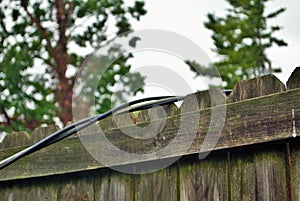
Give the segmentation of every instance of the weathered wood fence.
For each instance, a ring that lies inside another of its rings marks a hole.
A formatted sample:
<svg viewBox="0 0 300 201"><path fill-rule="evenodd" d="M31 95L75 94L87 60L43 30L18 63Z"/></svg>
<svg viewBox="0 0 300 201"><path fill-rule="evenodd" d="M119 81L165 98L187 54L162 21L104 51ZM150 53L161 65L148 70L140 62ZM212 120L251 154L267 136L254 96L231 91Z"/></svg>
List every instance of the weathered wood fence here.
<svg viewBox="0 0 300 201"><path fill-rule="evenodd" d="M81 143L78 136L71 137L22 159L8 167L0 171L0 200L7 201L40 201L44 200L55 201L166 201L175 201L230 200L234 201L255 200L300 200L300 98L300 68L296 68L287 83L287 88L273 75L265 76L250 80L238 82L227 100L226 118L224 127L219 140L214 149L209 156L202 160L198 160L198 154L205 135L210 124L211 110L208 92L201 92L197 93L200 109L200 127L193 143L186 153L181 153L182 157L172 165L162 170L147 174L123 174L105 167L90 156ZM115 145L136 153L142 153L146 147L149 151L158 149L167 145L174 137L175 128L180 114L180 109L171 104L167 111L166 125L156 138L141 140L125 137L110 118L99 123ZM20 132L7 135L0 145L0 159L4 159L38 141L56 130L55 126L36 129L31 136L24 132ZM149 118L146 111L142 111L133 121L140 126L146 125ZM149 162L158 162L174 156L170 154L164 158L149 158ZM127 125L127 130L132 127ZM187 132L186 139L190 136Z"/></svg>

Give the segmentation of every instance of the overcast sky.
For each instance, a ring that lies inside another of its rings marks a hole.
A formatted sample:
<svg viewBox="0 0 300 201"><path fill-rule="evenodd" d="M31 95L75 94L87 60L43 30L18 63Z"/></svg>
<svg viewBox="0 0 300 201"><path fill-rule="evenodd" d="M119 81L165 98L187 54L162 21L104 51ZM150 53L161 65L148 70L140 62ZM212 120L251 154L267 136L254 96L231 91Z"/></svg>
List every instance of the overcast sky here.
<svg viewBox="0 0 300 201"><path fill-rule="evenodd" d="M216 56L211 49L214 48L211 36L212 32L204 27L203 22L207 20L206 16L208 12L213 12L218 15L224 15L226 7L228 6L225 0L213 0L209 1L205 0L188 0L184 1L180 0L145 0L147 13L139 22L133 24L136 30L143 29L159 29L168 30L182 35L193 41L205 51L213 62L217 60ZM300 45L299 34L300 28L299 24L300 20L300 0L278 0L268 2L267 7L268 11L270 12L281 7L287 7L286 11L270 22L272 24L283 26L283 29L275 35L283 39L288 43L288 47L279 47L275 46L268 50L268 54L272 62L274 67L277 66L281 67L283 72L279 74L276 74L279 79L285 83L295 67L299 65L300 67L300 62L297 57L300 50Z"/></svg>

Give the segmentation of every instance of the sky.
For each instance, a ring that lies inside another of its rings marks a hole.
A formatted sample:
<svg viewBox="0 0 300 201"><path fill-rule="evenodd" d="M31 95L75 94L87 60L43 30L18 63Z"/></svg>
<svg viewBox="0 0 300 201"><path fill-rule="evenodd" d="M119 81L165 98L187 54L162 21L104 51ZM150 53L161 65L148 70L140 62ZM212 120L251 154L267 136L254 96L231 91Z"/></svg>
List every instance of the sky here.
<svg viewBox="0 0 300 201"><path fill-rule="evenodd" d="M140 21L132 23L135 30L150 29L160 29L174 32L188 38L198 45L209 57L211 61L217 61L217 56L212 50L214 47L211 37L212 32L204 27L203 23L207 20L207 13L214 13L219 16L223 16L228 5L225 0L213 0L209 1L203 0L188 0L184 1L180 0L145 0L147 13ZM284 83L285 83L295 67L300 66L297 53L300 52L300 42L299 35L300 27L298 24L300 21L300 1L296 0L275 0L267 3L267 12L270 12L282 7L286 7L287 10L276 18L269 21L272 24L280 25L284 28L276 34L277 37L282 38L288 43L288 47L278 47L275 45L266 52L268 54L273 66L282 68L282 73L276 74L277 77Z"/></svg>

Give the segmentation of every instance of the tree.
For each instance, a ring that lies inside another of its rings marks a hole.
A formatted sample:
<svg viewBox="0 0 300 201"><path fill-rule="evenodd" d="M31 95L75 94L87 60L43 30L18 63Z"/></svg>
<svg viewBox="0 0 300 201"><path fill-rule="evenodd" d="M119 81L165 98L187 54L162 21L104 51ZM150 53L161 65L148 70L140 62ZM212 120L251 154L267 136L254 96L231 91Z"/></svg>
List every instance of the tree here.
<svg viewBox="0 0 300 201"><path fill-rule="evenodd" d="M236 82L243 79L247 79L256 76L267 73L280 72L282 69L273 67L270 60L267 55L266 50L275 44L279 46L287 46L287 44L284 40L276 38L273 34L282 28L279 26L268 26L267 21L278 16L280 14L285 11L285 8L281 8L271 13L266 14L265 4L270 0L227 0L230 6L225 17L219 17L211 13L208 14L208 20L205 24L205 27L213 31L212 39L213 39L215 47L214 51L220 56L220 60L214 64L219 71L220 75L228 88L233 88Z"/></svg>
<svg viewBox="0 0 300 201"><path fill-rule="evenodd" d="M0 118L0 126L10 129L19 130L26 128L32 129L44 122L52 122L56 115L64 125L72 119L72 98L75 75L84 59L91 52L115 36L132 30L129 19L139 20L142 15L146 14L143 1L134 1L132 6L126 6L123 0L83 0L38 0L34 1L24 0L9 0L0 2L0 83L1 101L0 106L2 114ZM116 82L113 78L116 74L126 73L131 66L125 65L120 65L120 71L111 73L111 79L107 79L103 84L112 85ZM41 73L32 73L32 69L39 64ZM116 23L114 28L108 27L111 22ZM115 30L114 34L107 35L110 29ZM124 57L121 64L125 64L126 58ZM102 93L110 93L105 91Z"/></svg>
<svg viewBox="0 0 300 201"><path fill-rule="evenodd" d="M146 78L137 72L131 71L131 65L127 63L129 59L134 57L132 53L128 53L123 49L121 44L115 43L111 43L111 45L108 49L107 55L96 54L90 56L85 65L87 67L82 69L83 71L79 72L74 89L75 90L79 89L79 95L75 94L73 98L73 104L76 112L75 119L81 119L91 115L101 114L112 108L117 106L118 104L127 103L129 98L133 95L135 95L139 92L143 92L144 80ZM106 69L104 74L102 71L104 70L103 65Z"/></svg>

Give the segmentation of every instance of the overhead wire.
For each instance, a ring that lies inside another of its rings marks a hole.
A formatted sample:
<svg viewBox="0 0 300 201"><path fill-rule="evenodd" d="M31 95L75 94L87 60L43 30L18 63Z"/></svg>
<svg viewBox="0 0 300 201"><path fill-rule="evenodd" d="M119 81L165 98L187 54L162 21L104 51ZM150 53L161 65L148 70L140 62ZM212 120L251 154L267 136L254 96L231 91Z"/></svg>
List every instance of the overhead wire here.
<svg viewBox="0 0 300 201"><path fill-rule="evenodd" d="M137 100L126 103L116 107L102 114L91 117L86 118L74 123L69 125L62 129L53 133L45 138L25 149L1 161L0 162L0 170L6 167L25 156L35 152L62 140L69 136L70 136L83 129L113 114L119 114L141 110L146 109L160 105L170 104L184 99L184 96L160 96L156 97L150 97Z"/></svg>
<svg viewBox="0 0 300 201"><path fill-rule="evenodd" d="M28 155L44 148L62 140L95 123L114 114L117 115L122 114L127 112L131 112L148 109L156 106L160 106L173 103L184 100L185 96L158 96L156 97L151 97L135 100L118 106L102 114L86 118L69 125L62 129L51 134L38 142L19 152L1 161L0 162L0 170L8 166L27 155ZM223 92L228 96L232 90L224 90Z"/></svg>

